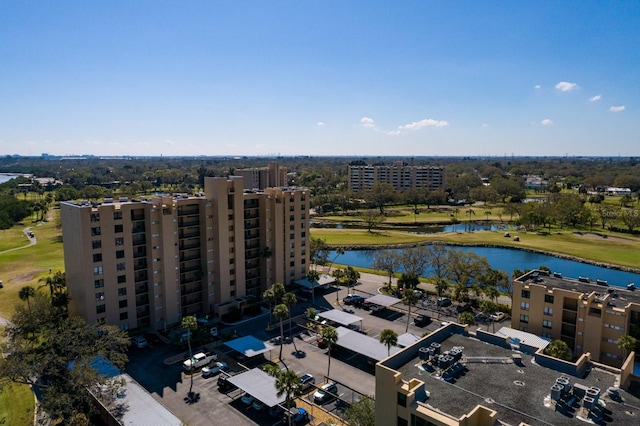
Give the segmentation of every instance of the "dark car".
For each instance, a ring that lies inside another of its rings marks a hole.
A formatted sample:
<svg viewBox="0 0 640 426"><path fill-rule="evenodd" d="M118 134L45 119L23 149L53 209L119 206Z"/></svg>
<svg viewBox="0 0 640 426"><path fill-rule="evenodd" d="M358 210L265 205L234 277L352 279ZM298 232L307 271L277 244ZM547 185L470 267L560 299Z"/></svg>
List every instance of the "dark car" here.
<svg viewBox="0 0 640 426"><path fill-rule="evenodd" d="M343 302L347 305L360 305L364 302L364 298L362 296L349 294L344 299L343 297Z"/></svg>
<svg viewBox="0 0 640 426"><path fill-rule="evenodd" d="M436 303L437 306L442 307L447 307L451 305L452 303L451 299L450 299L447 297L439 297Z"/></svg>
<svg viewBox="0 0 640 426"><path fill-rule="evenodd" d="M218 378L217 382L218 388L220 392L228 392L237 389L237 386L228 381L229 376L228 376L223 373Z"/></svg>
<svg viewBox="0 0 640 426"><path fill-rule="evenodd" d="M425 315L418 315L414 321L414 324L419 327L423 327L427 325L431 322L431 318L429 316Z"/></svg>

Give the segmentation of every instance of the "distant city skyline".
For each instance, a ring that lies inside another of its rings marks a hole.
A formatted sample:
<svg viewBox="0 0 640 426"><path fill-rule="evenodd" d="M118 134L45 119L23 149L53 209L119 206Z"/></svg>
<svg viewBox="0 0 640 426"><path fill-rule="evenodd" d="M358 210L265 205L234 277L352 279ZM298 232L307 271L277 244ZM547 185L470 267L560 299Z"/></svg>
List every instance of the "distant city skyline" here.
<svg viewBox="0 0 640 426"><path fill-rule="evenodd" d="M640 54L640 2L556 1L508 2L468 1L450 2L424 1L243 1L139 2L76 2L0 2L0 155L174 156L568 156L640 156Z"/></svg>

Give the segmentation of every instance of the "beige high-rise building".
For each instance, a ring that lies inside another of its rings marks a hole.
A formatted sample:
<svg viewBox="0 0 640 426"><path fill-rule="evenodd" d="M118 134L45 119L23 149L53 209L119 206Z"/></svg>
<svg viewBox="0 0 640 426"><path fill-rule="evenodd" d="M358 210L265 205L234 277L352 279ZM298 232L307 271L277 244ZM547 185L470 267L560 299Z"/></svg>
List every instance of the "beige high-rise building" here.
<svg viewBox="0 0 640 426"><path fill-rule="evenodd" d="M281 166L276 162L269 162L267 167L254 168L236 169L233 174L244 177L244 189L263 189L273 187L287 187L287 169L285 166Z"/></svg>
<svg viewBox="0 0 640 426"><path fill-rule="evenodd" d="M392 166L376 165L350 165L348 171L348 189L357 192L369 189L376 183L386 183L390 184L398 191L403 191L409 188L423 188L431 190L444 189L445 181L445 174L444 167L436 166L406 166L401 162L395 162Z"/></svg>
<svg viewBox="0 0 640 426"><path fill-rule="evenodd" d="M102 202L61 202L65 265L71 312L81 315L89 322L103 321L125 328L141 328L158 329L179 322L183 316L208 314L218 317L235 308L242 309L258 298L266 288L276 282L288 285L306 276L309 259L308 248L308 192L304 189L279 187L256 191L244 191L242 177L234 176L227 178L205 178L205 191L199 196L178 195L153 197L140 200L106 199Z"/></svg>
<svg viewBox="0 0 640 426"><path fill-rule="evenodd" d="M624 335L631 335L640 341L640 292L618 287L608 286L606 282L599 281L591 282L589 278L570 279L544 271L532 271L514 280L512 315L512 328L535 334L549 339L565 341L575 355L590 353L593 360L619 367L626 356L624 349L618 347L618 339Z"/></svg>

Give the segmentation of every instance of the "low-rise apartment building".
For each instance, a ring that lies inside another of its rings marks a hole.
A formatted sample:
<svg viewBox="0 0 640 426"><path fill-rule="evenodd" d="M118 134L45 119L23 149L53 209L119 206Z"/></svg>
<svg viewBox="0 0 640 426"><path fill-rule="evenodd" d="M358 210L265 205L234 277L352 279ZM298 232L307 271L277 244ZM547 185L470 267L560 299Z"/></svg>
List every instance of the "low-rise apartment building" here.
<svg viewBox="0 0 640 426"><path fill-rule="evenodd" d="M624 350L618 347L618 339L624 335L631 335L640 341L640 293L623 287L613 287L602 281L592 282L589 278L569 279L557 274L541 271L532 271L514 280L512 315L512 327L554 340L561 340L566 342L575 355L590 353L593 360L619 367L626 355Z"/></svg>
<svg viewBox="0 0 640 426"><path fill-rule="evenodd" d="M444 167L438 166L406 166L400 161L388 166L382 165L350 165L348 171L348 189L356 192L369 189L376 183L386 183L390 184L398 191L403 191L409 188L424 188L430 190L444 189L445 183L445 172Z"/></svg>
<svg viewBox="0 0 640 426"><path fill-rule="evenodd" d="M106 199L101 202L61 202L65 266L71 312L81 315L89 322L103 321L125 328L145 328L157 330L178 322L186 315L211 315L218 317L233 309L242 309L261 297L262 292L276 281L288 285L306 276L308 264L308 197L306 189L290 188L270 188L260 191L244 191L242 177L234 176L227 178L205 177L204 192L196 196L166 195L140 199Z"/></svg>
<svg viewBox="0 0 640 426"><path fill-rule="evenodd" d="M242 176L244 180L244 188L253 190L258 189L262 190L263 189L273 187L283 187L287 186L287 168L276 162L269 162L267 167L261 167L238 169L234 170L233 175Z"/></svg>

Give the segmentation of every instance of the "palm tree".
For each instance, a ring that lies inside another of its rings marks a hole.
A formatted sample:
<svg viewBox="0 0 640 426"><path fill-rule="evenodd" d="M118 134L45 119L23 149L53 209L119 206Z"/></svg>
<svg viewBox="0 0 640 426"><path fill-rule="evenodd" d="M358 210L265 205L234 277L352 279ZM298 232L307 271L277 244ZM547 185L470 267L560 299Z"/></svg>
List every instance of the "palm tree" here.
<svg viewBox="0 0 640 426"><path fill-rule="evenodd" d="M317 270L313 269L309 269L306 275L307 280L311 285L312 300L312 304L315 305L315 288L318 282L320 277L320 273Z"/></svg>
<svg viewBox="0 0 640 426"><path fill-rule="evenodd" d="M408 332L409 323L411 318L411 307L417 304L419 297L415 290L411 289L406 289L403 294L402 299L402 303L408 306L408 312L407 319L406 332Z"/></svg>
<svg viewBox="0 0 640 426"><path fill-rule="evenodd" d="M322 329L321 336L322 341L326 344L328 351L328 362L327 379L330 375L330 369L331 349L334 344L338 341L338 335L337 330L333 327L329 326Z"/></svg>
<svg viewBox="0 0 640 426"><path fill-rule="evenodd" d="M289 338L291 338L291 331L292 327L291 320L291 308L297 303L297 299L294 293L288 292L283 295L282 299L282 303L287 306L289 313L288 320L289 318Z"/></svg>
<svg viewBox="0 0 640 426"><path fill-rule="evenodd" d="M489 221L489 218L492 213L490 210L487 210L484 212L487 218L486 220Z"/></svg>
<svg viewBox="0 0 640 426"><path fill-rule="evenodd" d="M65 273L60 271L56 271L52 276L50 275L46 277L39 279L39 282L45 283L39 286L42 287L49 287L51 297L53 298L54 293L62 293L66 286L66 278Z"/></svg>
<svg viewBox="0 0 640 426"><path fill-rule="evenodd" d="M463 312L459 314L457 319L458 323L468 325L475 325L475 319L472 313L470 312Z"/></svg>
<svg viewBox="0 0 640 426"><path fill-rule="evenodd" d="M344 254L345 252L344 248L340 247L337 247L335 250L335 255L333 259L330 263L329 265L328 272L326 273L330 273L331 269L331 268L337 257Z"/></svg>
<svg viewBox="0 0 640 426"><path fill-rule="evenodd" d="M336 302L339 303L339 291L341 284L342 286L342 281L344 278L345 274L343 269L335 269L331 274L332 277L335 278L335 284L337 289L336 294Z"/></svg>
<svg viewBox="0 0 640 426"><path fill-rule="evenodd" d="M629 352L635 350L635 349L637 342L636 338L633 337L629 335L622 335L618 340L618 348L620 348L624 350L624 358L626 359Z"/></svg>
<svg viewBox="0 0 640 426"><path fill-rule="evenodd" d="M287 408L292 406L292 399L302 394L300 378L293 370L281 370L275 365L270 364L270 365L265 366L265 372L276 379L275 383L275 387L277 391L277 396L281 397L284 393L285 397L285 405ZM292 424L292 416L288 415L289 426Z"/></svg>
<svg viewBox="0 0 640 426"><path fill-rule="evenodd" d="M277 301L276 298L273 288L269 288L263 292L262 298L269 303L269 330L271 326L272 314L272 305Z"/></svg>
<svg viewBox="0 0 640 426"><path fill-rule="evenodd" d="M280 348L279 357L282 362L282 352L284 339L283 320L289 316L289 310L285 304L279 304L274 307L274 313L275 317L279 320L280 324ZM284 366L284 361L283 364Z"/></svg>
<svg viewBox="0 0 640 426"><path fill-rule="evenodd" d="M497 312L498 308L497 304L490 300L483 300L480 304L480 306L481 312L488 316L490 316ZM495 321L492 320L492 325L493 331L495 334Z"/></svg>
<svg viewBox="0 0 640 426"><path fill-rule="evenodd" d="M19 298L22 300L27 302L29 311L30 313L30 303L29 299L35 296L35 289L31 286L23 286L19 291Z"/></svg>
<svg viewBox="0 0 640 426"><path fill-rule="evenodd" d="M390 329L383 329L379 337L379 341L387 347L388 351L388 357L390 354L390 348L393 346L397 345L397 341L398 337L397 333L394 330Z"/></svg>
<svg viewBox="0 0 640 426"><path fill-rule="evenodd" d="M192 350L191 345L191 336L193 331L197 329L197 322L194 316L188 315L190 316L183 317L181 324L182 328L187 331L187 339L189 354L189 358L191 359L190 378L190 389L188 395L189 398L192 398L193 394L193 370L194 366Z"/></svg>
<svg viewBox="0 0 640 426"><path fill-rule="evenodd" d="M556 358L568 361L572 360L571 359L571 351L567 344L563 341L559 340L553 340L544 350L545 354Z"/></svg>

